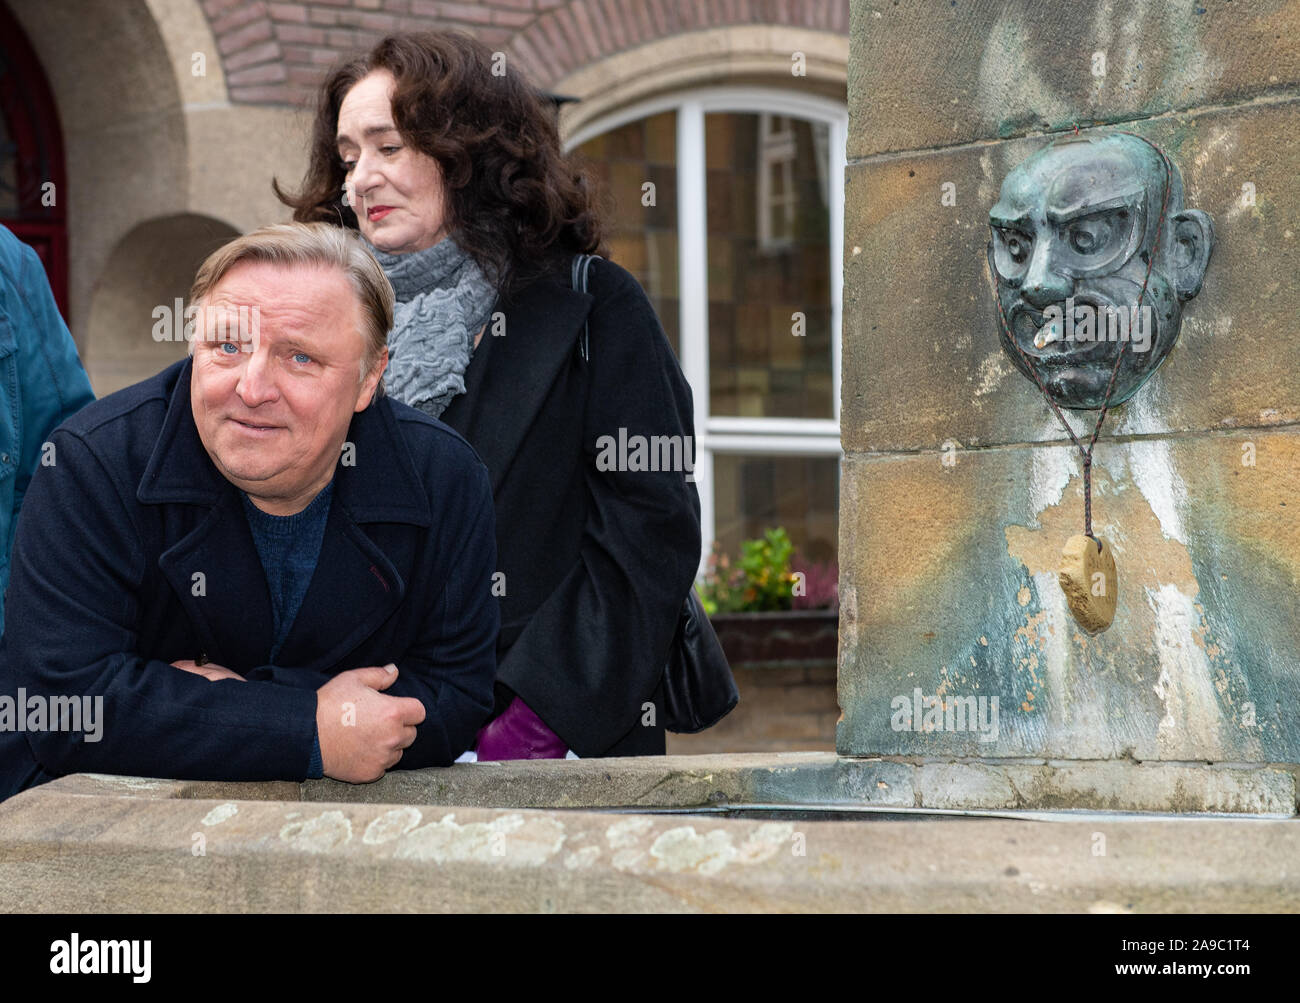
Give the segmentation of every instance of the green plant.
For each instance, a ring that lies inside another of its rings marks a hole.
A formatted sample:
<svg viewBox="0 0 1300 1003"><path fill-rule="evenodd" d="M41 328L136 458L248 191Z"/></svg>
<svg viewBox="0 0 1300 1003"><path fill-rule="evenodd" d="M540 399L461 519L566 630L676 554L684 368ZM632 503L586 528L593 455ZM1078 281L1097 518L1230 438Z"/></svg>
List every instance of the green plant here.
<svg viewBox="0 0 1300 1003"><path fill-rule="evenodd" d="M739 566L734 567L715 541L705 575L697 585L702 604L709 615L716 613L778 611L792 609L794 577L790 568L793 546L784 528L767 529L763 537L744 541Z"/></svg>

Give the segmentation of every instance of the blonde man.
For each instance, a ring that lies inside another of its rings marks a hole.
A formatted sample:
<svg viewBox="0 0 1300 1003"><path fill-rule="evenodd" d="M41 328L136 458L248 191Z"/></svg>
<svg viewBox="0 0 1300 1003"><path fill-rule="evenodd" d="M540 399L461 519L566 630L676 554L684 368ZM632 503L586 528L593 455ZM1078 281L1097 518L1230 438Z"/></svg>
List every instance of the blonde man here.
<svg viewBox="0 0 1300 1003"><path fill-rule="evenodd" d="M0 731L0 797L66 773L89 771L191 779L292 780L322 775L353 782L372 781L391 768L448 765L469 746L492 708L498 613L491 586L496 558L493 507L487 471L468 444L446 425L382 395L394 296L380 268L353 235L323 224L289 224L261 228L218 249L200 268L190 295L198 320L188 359L84 409L52 436L58 460L34 478L16 538L9 631L0 644L0 695L21 689L28 699L103 698L98 735L50 728Z"/></svg>

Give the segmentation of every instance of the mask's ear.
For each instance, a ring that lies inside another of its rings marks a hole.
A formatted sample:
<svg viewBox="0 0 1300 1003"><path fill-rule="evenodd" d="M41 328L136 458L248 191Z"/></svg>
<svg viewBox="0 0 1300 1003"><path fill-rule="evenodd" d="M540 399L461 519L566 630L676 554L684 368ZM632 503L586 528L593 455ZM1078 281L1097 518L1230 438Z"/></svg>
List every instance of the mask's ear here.
<svg viewBox="0 0 1300 1003"><path fill-rule="evenodd" d="M1192 208L1179 213L1172 218L1173 225L1171 230L1172 244L1173 277L1179 301L1187 301L1199 293L1211 253L1214 240L1213 224L1207 213Z"/></svg>

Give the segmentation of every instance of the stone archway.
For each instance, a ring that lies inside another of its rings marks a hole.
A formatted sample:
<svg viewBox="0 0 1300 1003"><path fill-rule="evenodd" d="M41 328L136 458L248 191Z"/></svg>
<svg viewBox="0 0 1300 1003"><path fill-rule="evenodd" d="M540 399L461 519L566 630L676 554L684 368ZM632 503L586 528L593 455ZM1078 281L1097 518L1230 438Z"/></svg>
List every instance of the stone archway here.
<svg viewBox="0 0 1300 1003"><path fill-rule="evenodd" d="M185 341L158 340L156 311L160 308L176 315L177 300L187 302L189 289L198 266L213 250L238 234L235 229L225 222L196 214L181 214L152 219L136 226L113 248L91 298L87 326L88 350L82 355L95 391L101 396L148 377L186 354Z"/></svg>

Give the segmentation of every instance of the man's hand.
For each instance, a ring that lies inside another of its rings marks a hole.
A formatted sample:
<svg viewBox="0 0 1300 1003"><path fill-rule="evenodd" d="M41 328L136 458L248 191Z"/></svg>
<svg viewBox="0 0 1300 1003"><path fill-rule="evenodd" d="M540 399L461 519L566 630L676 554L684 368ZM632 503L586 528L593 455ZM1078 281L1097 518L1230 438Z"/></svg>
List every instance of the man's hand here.
<svg viewBox="0 0 1300 1003"><path fill-rule="evenodd" d="M380 693L396 680L398 670L394 664L382 667L372 666L342 672L318 689L316 721L324 776L353 783L367 783L378 779L401 759L402 752L416 740L416 726L424 721L426 713L423 703L414 698L388 696Z"/></svg>
<svg viewBox="0 0 1300 1003"><path fill-rule="evenodd" d="M212 663L207 663L200 665L193 660L182 660L171 663L176 668L202 676L212 681L216 681L224 679L232 679L240 681L245 681L244 677L225 667Z"/></svg>

